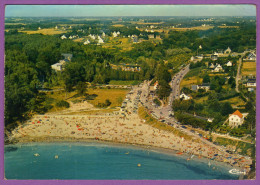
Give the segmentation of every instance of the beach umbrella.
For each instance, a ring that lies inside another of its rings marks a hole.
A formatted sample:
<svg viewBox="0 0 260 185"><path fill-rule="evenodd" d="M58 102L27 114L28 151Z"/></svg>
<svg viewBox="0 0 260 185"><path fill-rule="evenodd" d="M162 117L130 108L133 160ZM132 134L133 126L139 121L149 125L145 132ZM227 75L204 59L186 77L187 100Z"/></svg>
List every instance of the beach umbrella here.
<svg viewBox="0 0 260 185"><path fill-rule="evenodd" d="M213 155L216 156L218 156L218 154Z"/></svg>
<svg viewBox="0 0 260 185"><path fill-rule="evenodd" d="M37 123L41 123L39 120Z"/></svg>
<svg viewBox="0 0 260 185"><path fill-rule="evenodd" d="M35 122L32 122L32 124L35 124Z"/></svg>

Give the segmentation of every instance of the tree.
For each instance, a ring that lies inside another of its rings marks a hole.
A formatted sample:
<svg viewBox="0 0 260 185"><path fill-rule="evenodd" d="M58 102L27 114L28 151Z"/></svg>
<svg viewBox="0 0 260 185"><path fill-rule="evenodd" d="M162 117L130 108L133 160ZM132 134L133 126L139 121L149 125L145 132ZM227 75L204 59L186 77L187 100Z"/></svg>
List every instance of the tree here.
<svg viewBox="0 0 260 185"><path fill-rule="evenodd" d="M162 81L159 81L159 88L157 92L159 98L162 99L168 97L170 95L171 89L170 85L164 80L160 80Z"/></svg>
<svg viewBox="0 0 260 185"><path fill-rule="evenodd" d="M76 85L76 89L79 95L84 95L86 93L87 89L86 90L87 86L86 83L81 81L77 83L79 84Z"/></svg>
<svg viewBox="0 0 260 185"><path fill-rule="evenodd" d="M224 116L232 113L233 111L233 109L230 103L231 102L226 102L222 104L221 107L221 114Z"/></svg>
<svg viewBox="0 0 260 185"><path fill-rule="evenodd" d="M203 83L210 83L210 78L208 74L206 74L203 78Z"/></svg>

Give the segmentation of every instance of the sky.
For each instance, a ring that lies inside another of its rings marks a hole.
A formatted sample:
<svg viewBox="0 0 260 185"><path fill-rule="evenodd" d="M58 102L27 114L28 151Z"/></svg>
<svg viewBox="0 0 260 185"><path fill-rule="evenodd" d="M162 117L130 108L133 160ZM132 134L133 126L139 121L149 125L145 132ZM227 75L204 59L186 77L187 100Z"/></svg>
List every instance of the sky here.
<svg viewBox="0 0 260 185"><path fill-rule="evenodd" d="M256 16L256 7L253 5L7 5L5 11L5 17L22 17L24 16L37 17L47 16L52 17L56 17L85 16Z"/></svg>

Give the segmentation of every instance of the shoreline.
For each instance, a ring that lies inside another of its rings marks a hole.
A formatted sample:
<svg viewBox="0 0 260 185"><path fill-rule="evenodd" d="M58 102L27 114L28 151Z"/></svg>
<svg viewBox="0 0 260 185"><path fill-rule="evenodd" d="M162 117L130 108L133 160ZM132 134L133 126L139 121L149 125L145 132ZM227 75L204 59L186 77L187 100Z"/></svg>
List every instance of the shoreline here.
<svg viewBox="0 0 260 185"><path fill-rule="evenodd" d="M35 116L22 125L13 130L9 138L10 144L39 142L40 143L71 142L94 142L115 144L129 146L137 146L146 149L161 151L163 153L179 155L188 160L191 160L192 156L199 159L205 159L205 161L212 161L227 165L240 171L246 170L247 174L250 170L250 168L244 168L251 164L251 159L237 154L230 154L201 142L192 139L190 140L186 139L182 136L175 135L174 133L155 128L148 124L136 114L131 114L124 117L117 113L113 114L103 115L65 115L59 114L47 115L49 114Z"/></svg>
<svg viewBox="0 0 260 185"><path fill-rule="evenodd" d="M63 137L47 137L49 138L45 137L32 138L26 137L28 138L20 138L18 142L6 144L5 146L12 145L26 144L37 143L44 144L48 144L65 143L63 144L70 143L76 143L80 144L95 143L108 145L115 147L131 148L141 150L139 149L147 150L153 152L160 153L162 154L180 158L185 159L188 161L187 159L191 156L190 155L186 153L184 153L180 155L178 155L178 150L171 149L167 148L163 148L150 145L146 145L130 143L121 142L117 142L106 140L86 139L82 139ZM210 161L214 161L215 166L220 166L229 170L232 169L242 170L241 168L237 167L233 167L229 164L224 162L213 160L210 159L203 156L202 157L198 157L198 156L194 154L196 156L191 160L193 161L202 162L206 164Z"/></svg>

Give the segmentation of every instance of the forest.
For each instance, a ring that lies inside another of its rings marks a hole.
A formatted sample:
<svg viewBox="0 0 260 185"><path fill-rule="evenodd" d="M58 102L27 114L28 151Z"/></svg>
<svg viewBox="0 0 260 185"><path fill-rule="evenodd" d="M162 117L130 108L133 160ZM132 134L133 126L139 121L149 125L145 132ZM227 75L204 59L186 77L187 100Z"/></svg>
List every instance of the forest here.
<svg viewBox="0 0 260 185"><path fill-rule="evenodd" d="M175 31L171 31L167 34L159 33L163 39L161 43L155 43L149 40L135 44L130 51L125 51L106 48L93 44L87 45L69 40L62 40L59 35L28 34L19 32L17 26L6 26L12 29L5 33L5 125L9 125L27 119L34 113L43 113L49 110L45 103L45 94L38 91L44 88L50 88L58 86L63 88L67 91L73 91L79 83L106 84L111 80L155 80L159 81L160 88L157 93L159 98L163 99L169 96L169 87L168 83L171 79L171 76L179 70L180 66L188 62L191 56L196 55L198 47L202 45L201 53L210 53L217 49L225 49L229 47L234 51L240 52L249 49L254 49L256 46L256 33L255 24L250 25L242 25L240 29L223 29L215 28L210 30L202 31L197 30L180 32ZM76 33L78 28L86 29L86 34L93 33L101 33L101 29L108 35L116 29L111 27L111 21L107 20L102 23L103 27L100 26L100 21L96 21L88 22L88 26L79 27L68 32L70 35ZM52 65L63 59L62 54L67 53L74 55L72 59L66 66L65 70L61 72L56 72L50 68ZM138 64L141 68L141 72L136 72L124 71L112 69L110 64ZM44 27L55 26L49 20L41 24L35 23L29 24L25 29L35 30L38 26ZM142 33L133 26L128 29L123 28L115 30L120 30L122 35L135 34ZM92 32L87 32L88 28L92 26Z"/></svg>

